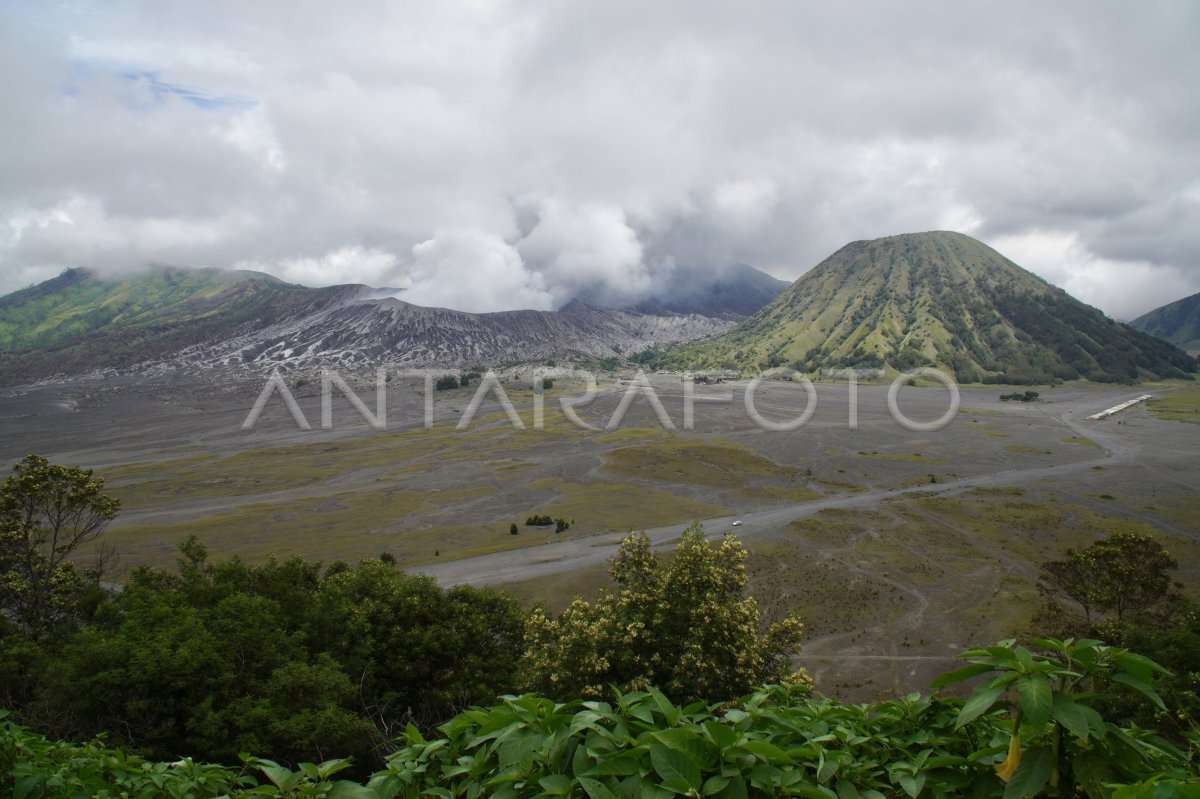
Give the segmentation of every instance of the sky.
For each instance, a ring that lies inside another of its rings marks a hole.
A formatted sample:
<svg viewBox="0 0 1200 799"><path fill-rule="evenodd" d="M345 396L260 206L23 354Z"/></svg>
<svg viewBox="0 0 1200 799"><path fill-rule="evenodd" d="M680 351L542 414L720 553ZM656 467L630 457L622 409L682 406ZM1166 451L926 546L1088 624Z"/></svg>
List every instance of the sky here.
<svg viewBox="0 0 1200 799"><path fill-rule="evenodd" d="M477 311L558 307L579 294L612 303L635 302L677 279L700 280L744 262L791 281L849 241L924 230L954 229L983 240L1018 263L1121 320L1200 290L1200 3L1174 2L711 2L704 0L516 2L474 0L317 2L271 0L191 2L0 0L0 294L81 266L118 276L154 263L257 269L306 286L353 282L404 289L407 301Z"/></svg>

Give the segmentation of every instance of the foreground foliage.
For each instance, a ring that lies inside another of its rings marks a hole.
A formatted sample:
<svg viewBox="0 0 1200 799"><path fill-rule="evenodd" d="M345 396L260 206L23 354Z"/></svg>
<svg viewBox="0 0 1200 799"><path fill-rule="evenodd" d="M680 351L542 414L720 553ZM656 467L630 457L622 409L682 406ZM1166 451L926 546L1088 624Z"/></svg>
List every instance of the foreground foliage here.
<svg viewBox="0 0 1200 799"><path fill-rule="evenodd" d="M235 558L227 563L209 564L203 546L194 540L184 543L178 573L136 569L121 592L99 603L82 629L51 644L38 644L0 625L0 686L6 706L20 710L21 720L61 738L83 738L107 731L115 741L150 757L169 758L185 752L202 759L236 763L239 751L253 751L292 763L335 754L353 756L361 775L380 764L392 741L410 722L429 729L470 705L488 702L510 690L520 650L524 614L515 600L501 593L464 586L444 590L430 577L407 574L380 560L366 560L355 566L334 563L321 575L321 564L297 558L251 566Z"/></svg>
<svg viewBox="0 0 1200 799"><path fill-rule="evenodd" d="M440 727L441 737L429 739L409 725L401 746L365 784L336 779L346 760L302 765L294 772L269 761L243 756L241 769L206 765L187 760L154 764L96 744L74 745L52 742L8 722L0 722L0 786L20 797L118 796L418 797L540 797L801 796L828 799L973 796L1012 799L1045 795L1122 799L1200 796L1194 757L1146 730L1124 729L1104 721L1090 705L1100 692L1115 683L1133 686L1155 702L1150 680L1159 667L1139 656L1092 641L1045 641L1042 655L1009 642L964 653L973 663L943 678L943 683L991 673L967 700L916 695L867 705L844 705L789 683L762 688L730 706L676 705L656 689L617 694L612 702L574 700L565 704L533 695L504 697L497 706L467 710Z"/></svg>

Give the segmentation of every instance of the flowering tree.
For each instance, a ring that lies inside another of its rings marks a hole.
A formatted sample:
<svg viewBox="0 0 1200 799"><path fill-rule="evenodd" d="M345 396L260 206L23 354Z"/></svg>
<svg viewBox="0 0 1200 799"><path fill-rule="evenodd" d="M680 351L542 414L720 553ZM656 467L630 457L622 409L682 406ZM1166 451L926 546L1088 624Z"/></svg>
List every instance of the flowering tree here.
<svg viewBox="0 0 1200 799"><path fill-rule="evenodd" d="M610 684L627 691L656 687L674 701L731 699L762 683L777 681L809 682L804 670L794 671L791 656L798 651L803 625L793 616L760 633L760 613L754 599L745 595L745 549L737 539L727 535L722 542L709 543L698 523L684 532L671 559L664 563L651 551L648 537L643 532L627 536L609 566L616 590L605 590L594 604L578 598L556 619L535 608L526 625L526 650L522 662L525 687L557 697L600 697Z"/></svg>

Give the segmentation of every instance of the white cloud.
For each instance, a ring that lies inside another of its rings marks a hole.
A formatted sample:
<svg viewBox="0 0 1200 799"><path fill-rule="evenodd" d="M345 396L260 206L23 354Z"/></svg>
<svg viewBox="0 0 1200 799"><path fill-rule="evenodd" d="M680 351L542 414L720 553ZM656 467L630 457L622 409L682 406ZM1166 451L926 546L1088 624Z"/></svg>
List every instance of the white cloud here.
<svg viewBox="0 0 1200 799"><path fill-rule="evenodd" d="M1136 303L1174 299L1200 287L1200 149L1200 103L1192 77L1200 72L1200 5L1170 2L1015 2L985 9L932 2L817 5L776 0L744 7L700 0L586 0L572 4L461 0L421 4L363 0L350 15L336 5L284 2L171 4L118 0L103 5L11 3L0 13L0 293L72 265L121 270L149 262L227 266L254 262L292 279L393 283L419 267L425 294L448 306L557 305L579 291L620 301L654 289L672 266L711 271L738 260L793 279L849 240L948 227L1019 247L1047 231L1073 237L1071 247L1033 247L1031 257L1071 282L1064 286L1116 316L1134 314ZM489 264L501 287L489 301L462 278L461 264Z"/></svg>
<svg viewBox="0 0 1200 799"><path fill-rule="evenodd" d="M1191 282L1177 269L1144 261L1124 261L1100 257L1089 251L1076 234L1065 231L1037 231L1027 233L998 237L988 243L1019 265L1060 287L1081 301L1105 310L1117 320L1127 321L1153 309L1200 290L1200 282L1193 276Z"/></svg>
<svg viewBox="0 0 1200 799"><path fill-rule="evenodd" d="M448 228L439 230L433 238L419 243L412 248L414 263L409 290L399 296L406 301L421 305L453 308L474 312L486 312L520 308L545 310L552 309L553 297L546 289L542 276L527 270L517 250L499 238L478 230Z"/></svg>
<svg viewBox="0 0 1200 799"><path fill-rule="evenodd" d="M734 180L716 185L713 193L713 199L719 222L735 230L746 231L760 227L769 219L778 202L778 192L774 182L768 178Z"/></svg>
<svg viewBox="0 0 1200 799"><path fill-rule="evenodd" d="M615 301L627 298L636 298L650 288L650 274L643 260L643 250L636 233L628 224L622 209L614 205L592 205L569 207L555 200L544 200L539 204L537 224L518 244L517 249L553 290L559 305L583 290L594 298Z"/></svg>
<svg viewBox="0 0 1200 799"><path fill-rule="evenodd" d="M358 246L348 246L332 250L317 257L301 257L284 259L273 263L265 263L257 261L244 261L236 264L236 268L267 272L287 281L310 286L323 286L348 283L363 283L376 286L390 285L397 274L398 258L392 253L377 249Z"/></svg>

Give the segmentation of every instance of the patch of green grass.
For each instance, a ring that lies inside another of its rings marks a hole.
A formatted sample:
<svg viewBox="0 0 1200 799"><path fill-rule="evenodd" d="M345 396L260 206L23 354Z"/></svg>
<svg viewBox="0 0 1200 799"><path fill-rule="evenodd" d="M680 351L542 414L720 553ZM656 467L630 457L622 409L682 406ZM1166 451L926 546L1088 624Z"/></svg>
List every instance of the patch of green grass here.
<svg viewBox="0 0 1200 799"><path fill-rule="evenodd" d="M592 439L599 443L604 443L624 441L632 439L664 439L674 437L672 433L661 428L618 428L618 429L595 435Z"/></svg>
<svg viewBox="0 0 1200 799"><path fill-rule="evenodd" d="M1050 454L1044 450L1029 445L1021 444L1015 444L1013 445L1006 445L1003 449L1007 452L1015 454Z"/></svg>
<svg viewBox="0 0 1200 799"><path fill-rule="evenodd" d="M529 483L530 488L540 492L549 492L553 498L537 503L541 512L556 518L563 518L571 522L570 535L584 535L598 532L637 530L674 523L730 514L733 510L727 506L694 500L669 491L621 482L594 480L584 483L568 482L556 477L543 477Z"/></svg>
<svg viewBox="0 0 1200 799"><path fill-rule="evenodd" d="M964 415L981 416L1001 416L1005 415L1003 411L992 409L969 407L961 407L959 412Z"/></svg>
<svg viewBox="0 0 1200 799"><path fill-rule="evenodd" d="M933 463L944 462L943 458L925 455L921 453L883 453L875 451L859 451L857 455L877 460L884 461Z"/></svg>
<svg viewBox="0 0 1200 799"><path fill-rule="evenodd" d="M1163 392L1161 397L1154 398L1148 402L1149 409L1157 416L1162 419L1181 421L1200 424L1200 384L1185 387Z"/></svg>
<svg viewBox="0 0 1200 799"><path fill-rule="evenodd" d="M792 503L812 501L825 496L819 492L800 486L785 486L764 485L746 487L739 492L749 498Z"/></svg>
<svg viewBox="0 0 1200 799"><path fill-rule="evenodd" d="M273 502L250 502L198 518L135 524L114 524L106 537L120 549L125 565L174 563L176 545L192 534L203 540L215 557L236 553L253 562L276 554L325 559L356 559L389 550L402 566L429 560L439 548L441 558L530 545L541 542L508 535L507 525L429 526L429 519L461 503L487 495L491 489L481 486L454 490L426 492L391 487Z"/></svg>
<svg viewBox="0 0 1200 799"><path fill-rule="evenodd" d="M218 456L212 454L196 454L188 456L161 460L150 460L107 466L97 472L103 477L110 488L121 482L145 478L211 460Z"/></svg>
<svg viewBox="0 0 1200 799"><path fill-rule="evenodd" d="M716 487L738 488L744 485L749 478L794 478L799 473L796 469L782 466L738 446L714 445L710 442L698 443L664 442L614 450L605 454L606 470L619 475L659 481Z"/></svg>
<svg viewBox="0 0 1200 799"><path fill-rule="evenodd" d="M1026 493L1024 489L1017 486L1004 486L1002 487L976 487L967 492L968 495L979 496L1022 496Z"/></svg>

